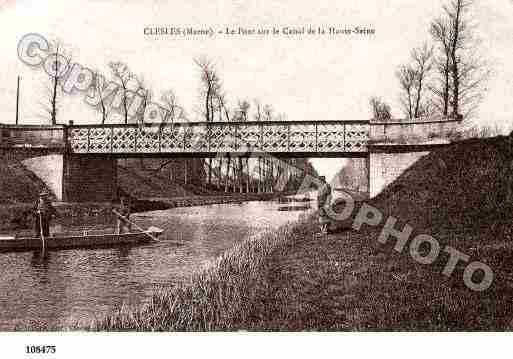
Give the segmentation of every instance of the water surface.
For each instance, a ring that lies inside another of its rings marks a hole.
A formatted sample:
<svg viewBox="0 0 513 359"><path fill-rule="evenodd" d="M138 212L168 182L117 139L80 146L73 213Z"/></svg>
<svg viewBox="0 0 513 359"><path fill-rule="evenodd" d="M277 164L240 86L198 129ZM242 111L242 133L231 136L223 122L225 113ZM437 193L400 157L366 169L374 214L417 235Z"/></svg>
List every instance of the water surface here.
<svg viewBox="0 0 513 359"><path fill-rule="evenodd" d="M69 250L50 252L43 257L38 253L29 252L0 254L0 266L2 273L0 280L0 330L56 328L69 325L76 321L87 322L122 305L137 305L148 300L156 286L171 286L183 280L194 271L207 264L236 243L269 230L274 230L290 221L296 221L305 210L279 211L280 204L276 202L250 202L241 204L228 204L181 208L137 214L133 215L134 222L144 227L156 226L165 230L161 242L135 247L87 250ZM176 245L174 241L183 241L184 245ZM284 204L290 206L295 202Z"/></svg>

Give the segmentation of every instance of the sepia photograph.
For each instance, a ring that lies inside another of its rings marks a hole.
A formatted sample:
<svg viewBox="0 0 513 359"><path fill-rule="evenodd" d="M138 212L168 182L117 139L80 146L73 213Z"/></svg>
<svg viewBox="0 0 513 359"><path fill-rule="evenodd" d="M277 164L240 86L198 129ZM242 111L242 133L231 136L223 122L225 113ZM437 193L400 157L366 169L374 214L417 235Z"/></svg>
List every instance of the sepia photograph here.
<svg viewBox="0 0 513 359"><path fill-rule="evenodd" d="M129 346L153 347L147 357L161 357L156 341L168 348L173 340L188 348L173 355L210 356L222 342L239 356L251 347L264 350L296 346L297 356L329 356L324 340L355 345L357 354L377 338L395 337L397 345L413 339L418 352L428 333L452 345L463 335L472 354L472 343L494 333L498 336L513 330L513 32L513 0L378 0L301 2L289 0L136 1L106 0L0 0L0 343L9 348L8 358L71 358L80 351L86 357L139 357L145 354ZM371 357L384 354L377 344ZM120 345L127 351L109 351Z"/></svg>

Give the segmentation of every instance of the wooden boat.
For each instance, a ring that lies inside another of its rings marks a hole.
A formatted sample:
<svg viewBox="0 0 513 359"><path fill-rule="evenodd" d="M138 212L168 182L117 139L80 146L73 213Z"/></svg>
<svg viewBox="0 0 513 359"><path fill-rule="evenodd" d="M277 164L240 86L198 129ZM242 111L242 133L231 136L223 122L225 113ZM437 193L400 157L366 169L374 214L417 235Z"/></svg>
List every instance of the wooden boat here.
<svg viewBox="0 0 513 359"><path fill-rule="evenodd" d="M45 250L110 247L144 244L149 242L153 242L164 231L156 227L151 227L144 231L117 234L112 230L92 230L79 232L61 233L57 233L47 237L44 242ZM39 237L16 236L0 236L0 252L42 250L42 241Z"/></svg>

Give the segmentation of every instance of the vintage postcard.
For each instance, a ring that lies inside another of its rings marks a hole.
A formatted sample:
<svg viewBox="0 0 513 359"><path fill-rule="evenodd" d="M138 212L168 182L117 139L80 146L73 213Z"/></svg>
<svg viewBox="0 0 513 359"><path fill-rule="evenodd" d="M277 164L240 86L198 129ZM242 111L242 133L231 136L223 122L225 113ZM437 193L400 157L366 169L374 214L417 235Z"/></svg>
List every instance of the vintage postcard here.
<svg viewBox="0 0 513 359"><path fill-rule="evenodd" d="M0 0L0 270L0 344L13 347L8 357L72 358L77 356L112 357L114 353L88 348L72 351L70 342L114 340L128 344L159 338L159 333L188 332L181 343L201 342L199 333L225 332L226 345L252 345L261 332L272 341L277 332L287 332L286 343L304 343L324 331L343 341L346 332L359 332L355 341L362 350L376 332L401 332L404 342L416 336L410 332L508 332L513 329L513 136L513 52L513 0L407 0L233 1ZM121 355L131 358L136 352L129 349ZM71 339L62 344L59 335Z"/></svg>

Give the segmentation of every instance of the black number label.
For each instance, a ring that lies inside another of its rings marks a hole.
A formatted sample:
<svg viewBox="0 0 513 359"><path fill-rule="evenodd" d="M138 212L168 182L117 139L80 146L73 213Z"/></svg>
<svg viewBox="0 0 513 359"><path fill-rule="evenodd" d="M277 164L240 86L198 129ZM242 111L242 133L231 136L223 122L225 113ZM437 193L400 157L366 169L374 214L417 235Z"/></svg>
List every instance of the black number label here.
<svg viewBox="0 0 513 359"><path fill-rule="evenodd" d="M30 346L26 346L25 349L27 354L55 354L56 352L56 346L47 346L34 345Z"/></svg>

